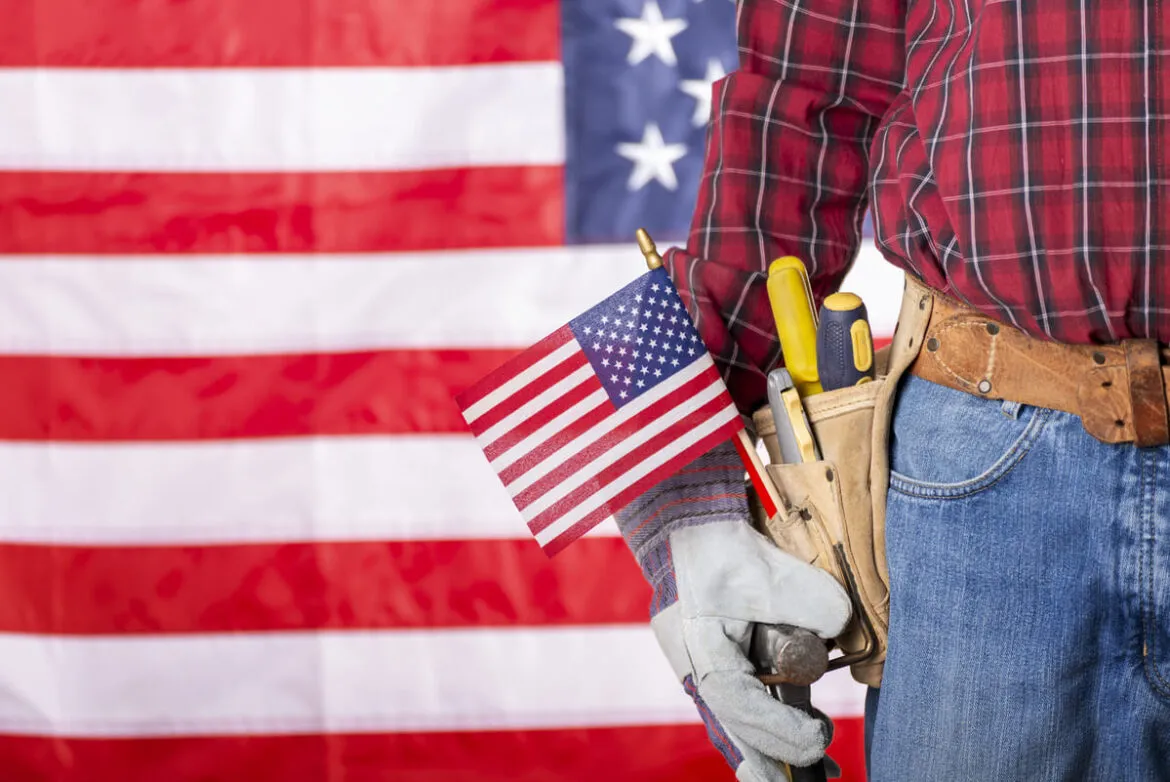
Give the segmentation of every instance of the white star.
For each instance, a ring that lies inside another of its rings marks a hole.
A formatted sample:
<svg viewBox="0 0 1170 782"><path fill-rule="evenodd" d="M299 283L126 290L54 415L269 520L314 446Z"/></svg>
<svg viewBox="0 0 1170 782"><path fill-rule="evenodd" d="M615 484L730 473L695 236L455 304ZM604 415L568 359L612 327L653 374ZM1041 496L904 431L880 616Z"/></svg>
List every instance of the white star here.
<svg viewBox="0 0 1170 782"><path fill-rule="evenodd" d="M603 366L609 366L609 362L608 358L603 358L601 362Z"/></svg>
<svg viewBox="0 0 1170 782"><path fill-rule="evenodd" d="M626 309L627 308L623 305L619 305L618 310L620 312L624 313Z"/></svg>
<svg viewBox="0 0 1170 782"><path fill-rule="evenodd" d="M654 305L656 303L656 299L652 298L648 301L650 305Z"/></svg>
<svg viewBox="0 0 1170 782"><path fill-rule="evenodd" d="M602 348L601 347L600 343L596 342L595 341L591 347L595 350L599 350Z"/></svg>
<svg viewBox="0 0 1170 782"><path fill-rule="evenodd" d="M635 163L627 184L627 190L632 191L640 190L652 180L656 180L667 189L673 191L678 188L678 181L673 168L674 163L685 156L687 148L685 144L666 144L656 123L647 123L641 143L621 142L616 147L617 153Z"/></svg>
<svg viewBox="0 0 1170 782"><path fill-rule="evenodd" d="M659 284L655 283L651 284L651 289L654 291L658 291L660 288ZM653 303L653 300L651 300L651 303Z"/></svg>
<svg viewBox="0 0 1170 782"><path fill-rule="evenodd" d="M640 380L638 380L636 384L639 388L645 387L644 386L644 381Z"/></svg>
<svg viewBox="0 0 1170 782"><path fill-rule="evenodd" d="M609 319L607 316L603 315L601 318L601 322L604 324L608 323Z"/></svg>
<svg viewBox="0 0 1170 782"><path fill-rule="evenodd" d="M679 364L679 360L676 358L671 360L672 365L677 367Z"/></svg>
<svg viewBox="0 0 1170 782"><path fill-rule="evenodd" d="M644 341L642 337L638 337L636 340L636 344L640 345L643 344L643 340ZM634 353L635 357L637 356L637 352Z"/></svg>
<svg viewBox="0 0 1170 782"><path fill-rule="evenodd" d="M584 327L584 333L589 336L592 332L592 328L588 326Z"/></svg>
<svg viewBox="0 0 1170 782"><path fill-rule="evenodd" d="M640 302L641 302L643 298L641 294L636 294L634 298L635 298L635 301Z"/></svg>
<svg viewBox="0 0 1170 782"><path fill-rule="evenodd" d="M641 18L622 18L615 20L615 27L632 38L632 45L627 57L627 62L631 65L638 64L652 54L668 65L674 66L678 63L670 40L688 27L685 19L664 19L656 0L648 0L644 5Z"/></svg>
<svg viewBox="0 0 1170 782"><path fill-rule="evenodd" d="M695 99L696 103L695 109L692 119L692 124L696 127L704 126L709 122L710 116L713 84L726 75L721 63L718 59L713 58L708 60L705 76L701 79L687 80L680 80L680 90Z"/></svg>
<svg viewBox="0 0 1170 782"><path fill-rule="evenodd" d="M661 374L661 370L655 368L654 373L655 377L660 377L662 373Z"/></svg>
<svg viewBox="0 0 1170 782"><path fill-rule="evenodd" d="M647 331L648 327L649 326L645 323L641 323L639 328L642 332Z"/></svg>
<svg viewBox="0 0 1170 782"><path fill-rule="evenodd" d="M618 383L619 379L617 375L611 375L611 381L614 383Z"/></svg>
<svg viewBox="0 0 1170 782"><path fill-rule="evenodd" d="M613 351L613 346L608 344L604 347L607 353L612 353Z"/></svg>
<svg viewBox="0 0 1170 782"><path fill-rule="evenodd" d="M627 398L628 395L626 391L622 390L621 392L620 390L619 396L624 399Z"/></svg>
<svg viewBox="0 0 1170 782"><path fill-rule="evenodd" d="M636 350L634 350L632 354L633 358L635 359L639 358L640 352ZM637 341L641 344L641 338Z"/></svg>
<svg viewBox="0 0 1170 782"><path fill-rule="evenodd" d="M689 348L688 353L690 355L694 355L696 351L694 347L690 347L692 348Z"/></svg>
<svg viewBox="0 0 1170 782"><path fill-rule="evenodd" d="M624 347L619 347L619 351L618 349L619 354L624 356L626 353L626 351Z"/></svg>
<svg viewBox="0 0 1170 782"><path fill-rule="evenodd" d="M678 316L672 316L670 319L670 323L674 324L677 323L678 318L676 317Z"/></svg>
<svg viewBox="0 0 1170 782"><path fill-rule="evenodd" d="M630 385L631 381L631 377L625 377L623 380L624 384L629 385Z"/></svg>
<svg viewBox="0 0 1170 782"><path fill-rule="evenodd" d="M615 369L619 370L623 369L623 365L622 362L615 362L614 367L616 368Z"/></svg>

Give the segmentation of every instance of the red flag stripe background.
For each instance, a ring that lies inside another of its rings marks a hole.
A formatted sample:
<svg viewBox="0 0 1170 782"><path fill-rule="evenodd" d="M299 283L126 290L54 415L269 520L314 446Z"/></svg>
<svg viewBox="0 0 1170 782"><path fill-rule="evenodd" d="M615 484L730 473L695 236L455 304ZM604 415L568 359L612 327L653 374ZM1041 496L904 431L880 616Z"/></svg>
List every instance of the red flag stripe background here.
<svg viewBox="0 0 1170 782"><path fill-rule="evenodd" d="M445 147L419 133L418 167L403 171L396 149L353 150L344 131L318 139L323 151L291 142L304 115L290 117L287 159L271 149L282 121L235 127L229 103L208 102L166 133L149 132L151 115L186 117L143 100L124 136L101 104L58 106L88 84L108 98L128 83L213 94L215 85L268 86L267 68L334 85L360 79L448 76L447 68L472 65L549 85L540 67L557 64L560 7L545 0L449 0L421 5L345 0L325 5L209 0L179 4L0 0L0 91L17 97L34 85L60 138L0 133L0 399L0 464L10 481L0 513L0 625L9 673L0 675L0 766L5 780L386 779L731 779L645 628L646 588L613 528L604 528L549 561L539 550L460 422L451 397L491 368L638 274L640 260L625 246L595 254L563 248L563 155L540 139L512 138L504 151ZM853 688L839 675L813 694L838 720L834 754L856 779L861 741ZM581 663L563 671L541 656L568 638L584 644ZM357 105L354 124L399 132L399 115ZM867 291L876 268L870 247L853 289ZM339 691L321 671L349 659ZM463 672L455 639L478 655ZM422 659L451 659L451 670L420 667Z"/></svg>
<svg viewBox="0 0 1170 782"><path fill-rule="evenodd" d="M439 66L528 61L556 61L559 57L559 4L553 0L429 0L425 3L402 3L395 0L337 0L298 4L275 0L255 0L246 3L217 0L188 0L182 3L128 3L123 0L0 0L0 66L114 67Z"/></svg>

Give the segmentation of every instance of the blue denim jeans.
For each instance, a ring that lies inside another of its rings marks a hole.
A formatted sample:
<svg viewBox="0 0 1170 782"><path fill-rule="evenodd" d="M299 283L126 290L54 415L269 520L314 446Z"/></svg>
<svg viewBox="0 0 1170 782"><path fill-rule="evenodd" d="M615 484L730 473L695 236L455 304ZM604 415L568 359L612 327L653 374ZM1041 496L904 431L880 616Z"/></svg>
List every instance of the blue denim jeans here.
<svg viewBox="0 0 1170 782"><path fill-rule="evenodd" d="M1086 433L1077 417L1060 412L983 399L910 376L905 379L894 414L887 538L891 586L890 640L880 695L871 690L866 724L872 782L1000 780L1170 780L1170 449L1103 444Z"/></svg>

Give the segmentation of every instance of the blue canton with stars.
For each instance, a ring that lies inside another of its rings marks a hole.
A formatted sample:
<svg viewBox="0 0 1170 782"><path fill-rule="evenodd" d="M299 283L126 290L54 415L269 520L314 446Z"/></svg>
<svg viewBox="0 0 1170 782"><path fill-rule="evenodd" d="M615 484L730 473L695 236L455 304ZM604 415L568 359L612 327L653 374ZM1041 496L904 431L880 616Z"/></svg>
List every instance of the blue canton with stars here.
<svg viewBox="0 0 1170 782"><path fill-rule="evenodd" d="M645 227L659 242L676 242L685 238L696 199L706 136L712 82L736 67L735 6L733 0L562 0L562 45L565 79L566 145L566 238L568 243L628 243L638 227Z"/></svg>
<svg viewBox="0 0 1170 782"><path fill-rule="evenodd" d="M666 271L660 268L645 274L570 322L569 326L614 405L620 407L634 400L703 356L705 349Z"/></svg>
<svg viewBox="0 0 1170 782"><path fill-rule="evenodd" d="M562 54L565 84L565 223L567 244L628 243L637 228L644 227L662 245L685 245L699 186L709 120L712 84L737 67L735 1L731 0L562 0ZM868 210L863 234L874 236Z"/></svg>

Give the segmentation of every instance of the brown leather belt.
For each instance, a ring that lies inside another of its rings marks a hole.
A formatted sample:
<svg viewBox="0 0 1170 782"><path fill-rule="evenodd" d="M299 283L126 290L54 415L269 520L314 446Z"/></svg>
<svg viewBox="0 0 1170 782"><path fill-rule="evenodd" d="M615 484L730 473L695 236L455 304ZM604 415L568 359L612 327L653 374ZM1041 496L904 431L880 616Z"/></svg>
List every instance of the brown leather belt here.
<svg viewBox="0 0 1170 782"><path fill-rule="evenodd" d="M1170 444L1170 418L1167 395L1170 382L1168 354L1153 340L1127 340L1113 345L1072 345L1043 340L1001 323L933 290L908 276L906 296L925 297L919 302L921 309L931 309L922 347L908 371L929 381L991 399L1016 401L1022 404L1059 410L1079 416L1087 432L1105 443L1131 442L1140 447Z"/></svg>

